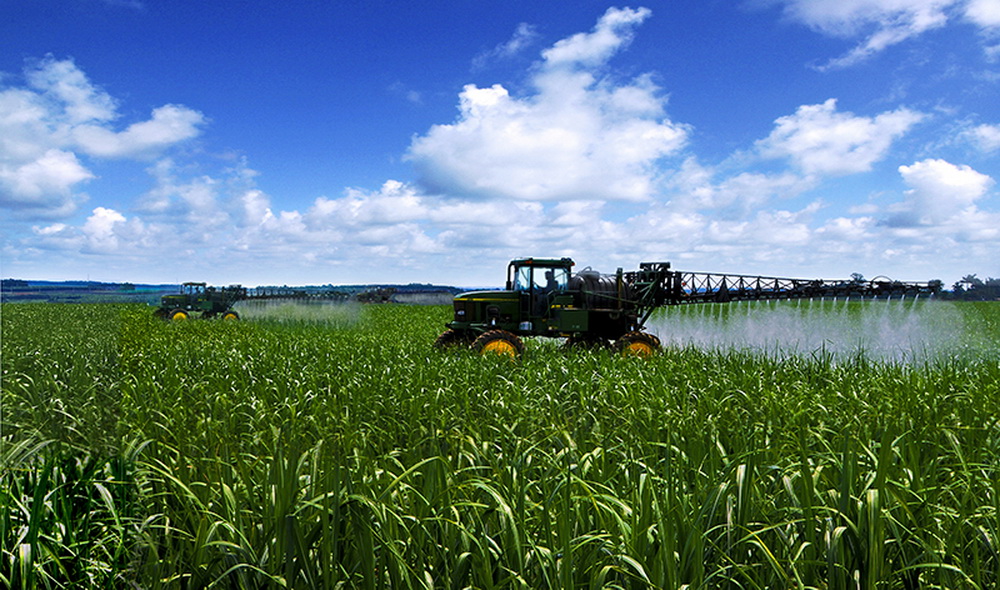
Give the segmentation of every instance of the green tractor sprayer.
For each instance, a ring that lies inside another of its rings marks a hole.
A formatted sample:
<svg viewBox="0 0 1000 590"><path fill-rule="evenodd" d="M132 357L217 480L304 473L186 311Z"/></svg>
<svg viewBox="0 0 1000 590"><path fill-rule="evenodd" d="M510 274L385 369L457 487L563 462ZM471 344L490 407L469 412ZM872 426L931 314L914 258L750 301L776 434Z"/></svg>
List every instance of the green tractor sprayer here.
<svg viewBox="0 0 1000 590"><path fill-rule="evenodd" d="M186 320L195 314L207 319L216 317L226 320L232 320L239 319L239 314L231 307L237 302L247 297L247 289L239 285L233 285L226 287L214 287L198 282L186 282L181 287L179 293L162 296L160 306L153 312L156 317L177 321Z"/></svg>
<svg viewBox="0 0 1000 590"><path fill-rule="evenodd" d="M240 319L239 313L233 308L237 303L243 301L284 301L318 303L344 303L350 301L356 301L362 303L390 303L396 289L385 287L373 287L357 292L335 288L293 287L258 287L248 288L237 284L224 287L210 286L203 282L187 282L182 284L178 293L162 296L160 304L154 312L154 316L168 320L181 321L196 317L207 319L218 318L225 320L235 320Z"/></svg>
<svg viewBox="0 0 1000 590"><path fill-rule="evenodd" d="M935 293L940 287L939 283L900 282L884 278L867 281L859 278L844 280L800 279L713 273L671 271L669 262L643 262L638 270L625 272L620 267L615 274L605 275L588 268L574 273L572 259L523 258L510 261L505 290L468 292L454 296L454 316L435 343L438 348L466 346L482 353L495 353L517 356L523 352L523 337L565 337L569 346L604 346L612 343L622 353L647 356L660 349L660 339L645 330L646 323L655 309L664 306L700 303L833 297L859 297L878 298Z"/></svg>

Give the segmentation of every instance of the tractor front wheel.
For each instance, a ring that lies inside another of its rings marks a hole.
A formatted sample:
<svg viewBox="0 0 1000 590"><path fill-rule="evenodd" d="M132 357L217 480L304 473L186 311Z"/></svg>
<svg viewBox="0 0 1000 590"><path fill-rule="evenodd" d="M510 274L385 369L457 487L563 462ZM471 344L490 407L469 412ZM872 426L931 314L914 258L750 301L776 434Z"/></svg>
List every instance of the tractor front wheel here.
<svg viewBox="0 0 1000 590"><path fill-rule="evenodd" d="M516 335L510 332L503 330L491 330L480 335L472 344L472 349L482 355L494 354L516 358L523 354L524 346L522 340Z"/></svg>
<svg viewBox="0 0 1000 590"><path fill-rule="evenodd" d="M654 335L644 332L629 332L617 340L616 345L616 350L624 356L634 356L644 358L652 356L660 350L661 346L660 340Z"/></svg>
<svg viewBox="0 0 1000 590"><path fill-rule="evenodd" d="M188 312L182 309L174 309L168 316L171 321L185 321L191 318Z"/></svg>
<svg viewBox="0 0 1000 590"><path fill-rule="evenodd" d="M239 320L240 318L239 314L233 310L227 310L221 314L221 319L224 321Z"/></svg>

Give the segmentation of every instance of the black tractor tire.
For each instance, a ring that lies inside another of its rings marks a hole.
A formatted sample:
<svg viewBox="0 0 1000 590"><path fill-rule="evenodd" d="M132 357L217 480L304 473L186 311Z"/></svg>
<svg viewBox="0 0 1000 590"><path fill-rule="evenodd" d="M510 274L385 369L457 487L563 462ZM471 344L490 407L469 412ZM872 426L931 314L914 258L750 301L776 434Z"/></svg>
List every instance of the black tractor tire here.
<svg viewBox="0 0 1000 590"><path fill-rule="evenodd" d="M222 321L226 321L239 320L240 318L239 314L233 310L227 310L218 315Z"/></svg>
<svg viewBox="0 0 1000 590"><path fill-rule="evenodd" d="M510 332L503 330L490 330L480 335L472 344L472 349L482 355L492 354L514 358L520 357L524 350L524 345L522 340L516 335Z"/></svg>
<svg viewBox="0 0 1000 590"><path fill-rule="evenodd" d="M644 358L652 356L659 352L661 348L661 342L656 336L645 332L636 331L625 334L617 340L615 345L616 351L625 356L634 356Z"/></svg>
<svg viewBox="0 0 1000 590"><path fill-rule="evenodd" d="M186 310L182 309L176 309L171 311L167 317L171 321L184 321L189 320L191 316Z"/></svg>
<svg viewBox="0 0 1000 590"><path fill-rule="evenodd" d="M443 350L458 347L468 347L474 339L474 335L459 330L448 329L437 337L433 345L434 348Z"/></svg>

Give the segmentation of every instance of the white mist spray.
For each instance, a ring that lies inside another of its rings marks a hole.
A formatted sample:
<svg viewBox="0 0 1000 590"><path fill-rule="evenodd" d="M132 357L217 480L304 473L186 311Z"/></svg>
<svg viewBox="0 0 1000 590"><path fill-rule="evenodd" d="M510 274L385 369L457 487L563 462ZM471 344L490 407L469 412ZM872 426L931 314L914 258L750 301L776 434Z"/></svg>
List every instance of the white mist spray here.
<svg viewBox="0 0 1000 590"><path fill-rule="evenodd" d="M234 306L243 320L273 322L285 324L315 324L342 327L353 325L361 318L361 304L354 302L313 301L301 300L276 300L243 301Z"/></svg>
<svg viewBox="0 0 1000 590"><path fill-rule="evenodd" d="M690 346L705 350L750 350L781 358L792 355L803 356L822 354L840 358L863 356L872 360L907 363L924 362L957 354L968 346L968 333L962 313L950 303L910 298L866 301L827 298L810 300L737 302L722 304L703 304L668 308L657 314L647 327L668 346Z"/></svg>

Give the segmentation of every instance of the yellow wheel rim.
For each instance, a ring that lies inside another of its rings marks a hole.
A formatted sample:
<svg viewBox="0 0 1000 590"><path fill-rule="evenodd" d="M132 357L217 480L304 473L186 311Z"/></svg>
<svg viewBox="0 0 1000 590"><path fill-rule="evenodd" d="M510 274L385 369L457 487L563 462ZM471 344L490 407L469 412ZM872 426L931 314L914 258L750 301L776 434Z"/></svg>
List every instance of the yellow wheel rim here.
<svg viewBox="0 0 1000 590"><path fill-rule="evenodd" d="M626 356L634 356L643 358L653 356L654 350L652 346L645 342L631 342L625 346L622 352Z"/></svg>
<svg viewBox="0 0 1000 590"><path fill-rule="evenodd" d="M228 321L233 320L237 320L238 318L237 314L231 313L227 313L223 315L223 320Z"/></svg>
<svg viewBox="0 0 1000 590"><path fill-rule="evenodd" d="M483 346L481 350L481 354L493 354L504 355L512 357L516 357L516 349L514 345L505 340L498 339L490 342Z"/></svg>
<svg viewBox="0 0 1000 590"><path fill-rule="evenodd" d="M185 321L189 319L187 314L183 312L179 312L172 315L171 318L172 321Z"/></svg>

